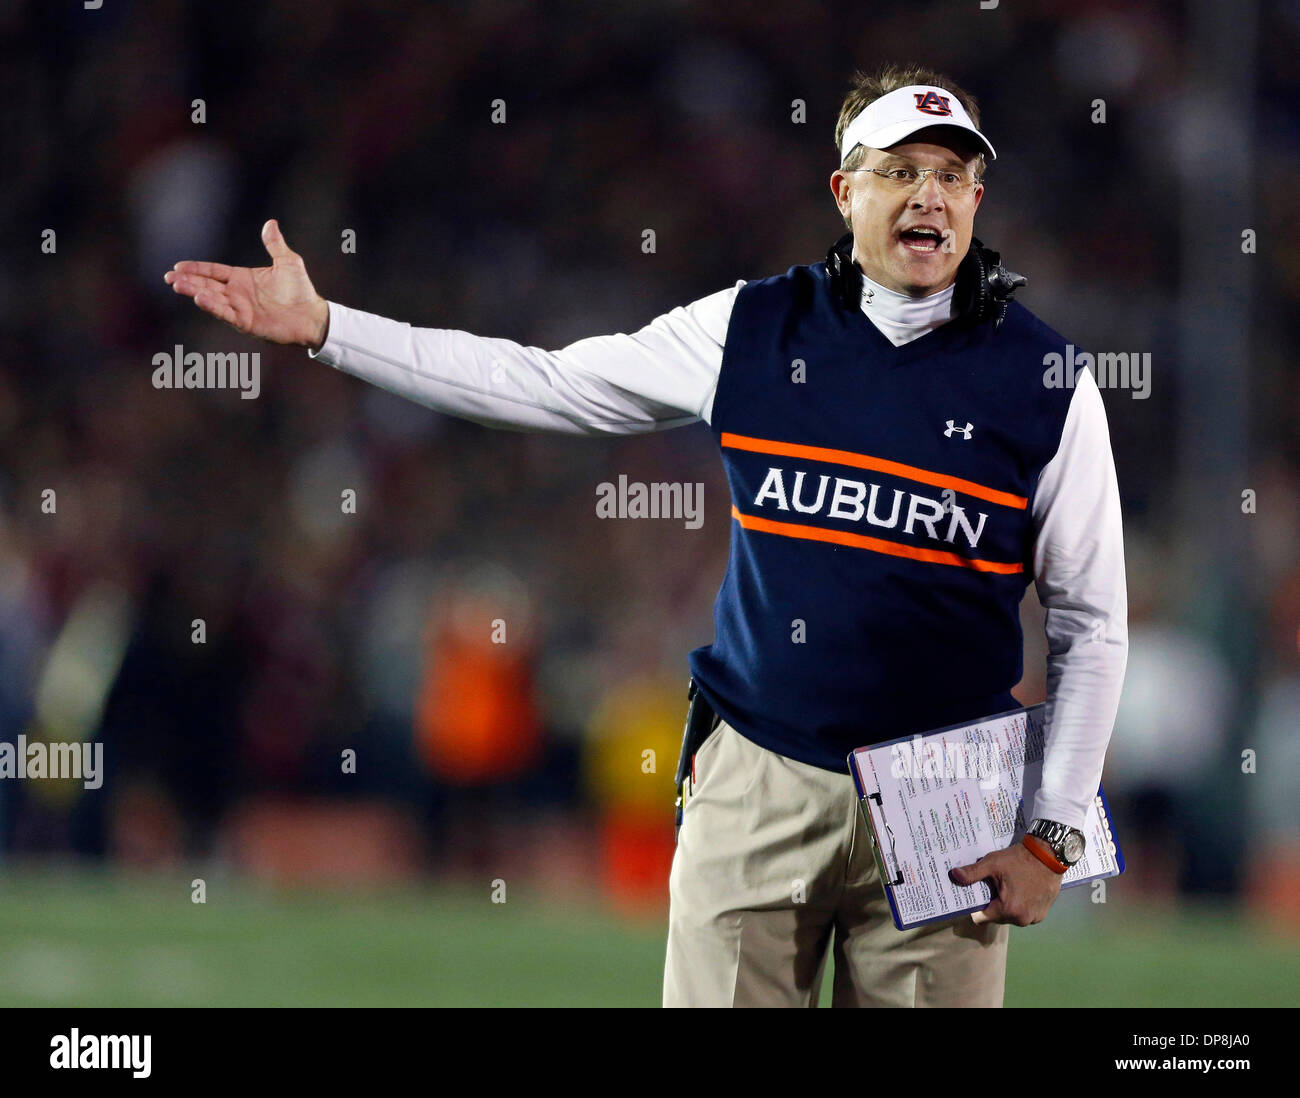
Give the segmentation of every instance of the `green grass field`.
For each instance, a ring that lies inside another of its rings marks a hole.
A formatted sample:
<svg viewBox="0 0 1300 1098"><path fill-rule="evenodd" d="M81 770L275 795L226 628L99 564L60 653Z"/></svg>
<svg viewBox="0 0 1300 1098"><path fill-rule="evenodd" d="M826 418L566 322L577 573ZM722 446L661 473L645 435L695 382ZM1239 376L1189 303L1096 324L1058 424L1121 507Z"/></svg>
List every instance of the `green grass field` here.
<svg viewBox="0 0 1300 1098"><path fill-rule="evenodd" d="M512 889L505 904L491 904L487 892L428 887L362 893L275 891L209 878L207 904L190 903L188 882L81 872L61 873L0 871L0 1005L5 1006L417 1006L657 1006L660 997L665 929L661 921L628 923L589 901L572 904ZM1242 918L1206 910L1159 916L1112 905L1089 905L1086 896L1065 893L1044 925L1012 931L1006 1001L1008 1006L1300 1005L1300 939L1271 936Z"/></svg>

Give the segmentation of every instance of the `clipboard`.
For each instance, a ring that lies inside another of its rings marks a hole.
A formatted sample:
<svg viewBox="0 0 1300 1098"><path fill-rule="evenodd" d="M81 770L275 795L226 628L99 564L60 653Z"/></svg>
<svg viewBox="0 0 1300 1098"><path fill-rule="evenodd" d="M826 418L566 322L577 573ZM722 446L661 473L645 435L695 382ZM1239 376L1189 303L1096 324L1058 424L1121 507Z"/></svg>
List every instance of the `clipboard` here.
<svg viewBox="0 0 1300 1098"><path fill-rule="evenodd" d="M901 930L952 919L987 907L993 897L987 882L956 886L947 877L948 868L969 864L988 853L1020 841L1027 827L1025 800L1031 805L1040 783L1046 703L1044 702L856 749L847 756L862 812L871 838L873 855L896 927ZM1086 841L1085 856L1064 875L1062 889L1122 874L1126 865L1103 788L1099 786L1082 828Z"/></svg>

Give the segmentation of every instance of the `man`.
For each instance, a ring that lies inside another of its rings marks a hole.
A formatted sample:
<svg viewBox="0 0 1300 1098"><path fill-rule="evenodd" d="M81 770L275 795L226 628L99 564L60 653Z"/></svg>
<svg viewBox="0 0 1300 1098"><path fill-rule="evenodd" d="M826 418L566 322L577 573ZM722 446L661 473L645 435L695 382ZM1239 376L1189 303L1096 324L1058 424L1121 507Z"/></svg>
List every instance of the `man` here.
<svg viewBox="0 0 1300 1098"><path fill-rule="evenodd" d="M822 263L736 286L660 316L636 334L590 337L554 353L453 330L421 329L321 300L273 220L262 231L273 266L254 270L185 261L164 277L176 290L245 333L307 347L313 357L437 409L488 425L559 433L626 434L707 421L718 438L732 493L731 560L715 607L716 641L691 653L692 681L708 738L686 748L691 770L672 874L664 1005L815 1005L827 955L834 952L836 1005L1002 1005L1009 926L1041 922L1060 890L1060 875L1078 856L1078 830L1098 785L1127 655L1126 599L1118 493L1101 395L1087 372L1066 388L1047 385L1044 366L1067 342L1009 297L1019 282L972 238L986 161L995 157L970 96L933 71L889 69L874 77L857 76L835 129L841 167L830 176L835 202L851 232ZM892 925L845 760L853 748L1011 709L1023 659L1018 608L1031 574L1047 614L1049 692L1043 777L1029 836L951 874L959 885L988 880L996 898L983 912L901 933Z"/></svg>

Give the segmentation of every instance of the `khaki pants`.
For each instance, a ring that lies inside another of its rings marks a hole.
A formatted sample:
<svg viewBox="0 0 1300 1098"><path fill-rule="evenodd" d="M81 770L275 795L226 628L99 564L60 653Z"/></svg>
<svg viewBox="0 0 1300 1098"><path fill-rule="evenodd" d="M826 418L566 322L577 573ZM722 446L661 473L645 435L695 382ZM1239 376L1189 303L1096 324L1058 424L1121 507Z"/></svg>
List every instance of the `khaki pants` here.
<svg viewBox="0 0 1300 1098"><path fill-rule="evenodd" d="M721 721L696 753L694 789L687 783L682 825L670 875L670 911L663 1006L817 1006L827 953L835 953L833 1006L1002 1006L1009 925L974 925L968 915L904 932L894 926L872 853L870 835L861 815L852 778L795 761L760 747Z"/></svg>

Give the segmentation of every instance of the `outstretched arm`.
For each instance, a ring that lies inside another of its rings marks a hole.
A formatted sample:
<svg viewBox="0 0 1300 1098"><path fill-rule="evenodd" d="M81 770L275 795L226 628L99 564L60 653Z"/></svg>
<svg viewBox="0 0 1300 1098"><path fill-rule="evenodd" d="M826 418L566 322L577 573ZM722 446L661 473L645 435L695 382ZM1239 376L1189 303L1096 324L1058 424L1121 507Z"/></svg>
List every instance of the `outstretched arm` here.
<svg viewBox="0 0 1300 1098"><path fill-rule="evenodd" d="M300 256L288 249L274 219L263 227L263 240L273 261L272 267L251 269L185 260L163 277L178 292L193 298L199 307L251 336L307 347L312 357L428 407L489 426L528 431L574 434L629 434L670 428L709 419L736 286L670 311L634 333L590 337L555 352L451 329L421 328L326 301L315 292Z"/></svg>

